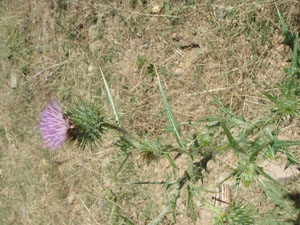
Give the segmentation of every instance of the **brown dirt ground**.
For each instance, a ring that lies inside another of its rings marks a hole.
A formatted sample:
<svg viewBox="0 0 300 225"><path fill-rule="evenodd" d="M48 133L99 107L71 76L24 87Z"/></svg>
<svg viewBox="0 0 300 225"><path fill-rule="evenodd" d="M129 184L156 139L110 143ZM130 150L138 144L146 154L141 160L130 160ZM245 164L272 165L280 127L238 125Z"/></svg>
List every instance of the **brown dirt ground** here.
<svg viewBox="0 0 300 225"><path fill-rule="evenodd" d="M205 116L215 115L220 109L205 91L205 87L221 99L225 106L231 106L233 112L252 121L268 112L269 101L262 95L262 91L276 92L278 83L284 79L283 69L288 66L291 53L288 48L281 44L283 39L276 13L276 6L281 10L293 30L300 26L295 17L300 4L293 1L271 1L267 2L253 1L206 1L65 1L61 0L45 1L14 0L0 2L1 10L0 23L3 28L0 32L3 41L0 45L1 52L0 105L1 136L0 149L0 223L9 224L126 224L120 214L136 224L147 224L164 209L174 190L160 185L133 185L138 181L158 181L175 179L167 160L163 159L147 163L141 154L133 153L115 181L111 180L123 157L114 143L117 139L116 134L108 134L101 145L90 151L82 151L69 144L52 153L48 152L41 141L36 127L40 110L49 99L58 98L66 108L77 97L89 100L102 107L109 118L113 117L99 69L100 65L106 75L123 125L134 135L142 134L149 139L158 136L170 143L176 143L172 135L164 131L168 122L163 112L163 106L153 68L155 67L160 75L164 89L175 117L180 122L195 121ZM203 187L213 190L216 184L226 176L238 162L233 154L229 153L221 156L208 165L209 173L204 179ZM248 189L241 188L241 198L255 206L260 206L266 211L271 206L270 202L261 206L264 199L255 184ZM183 193L177 204L177 224L193 224L188 211L186 197ZM196 224L211 224L214 214L203 206L200 201L195 201L197 218ZM282 130L281 137L296 140L299 136L299 120L295 119ZM203 129L198 126L181 125L182 137L189 137L193 131ZM228 10L226 18L218 18L215 11L221 6ZM185 168L186 159L182 157L176 161L181 173ZM160 224L174 224L171 215L167 215ZM11 76L17 76L17 89L11 89ZM212 204L212 194L203 192L202 197ZM227 185L233 185L235 181L229 181ZM156 12L157 3L161 9ZM297 149L292 150L299 156Z"/></svg>

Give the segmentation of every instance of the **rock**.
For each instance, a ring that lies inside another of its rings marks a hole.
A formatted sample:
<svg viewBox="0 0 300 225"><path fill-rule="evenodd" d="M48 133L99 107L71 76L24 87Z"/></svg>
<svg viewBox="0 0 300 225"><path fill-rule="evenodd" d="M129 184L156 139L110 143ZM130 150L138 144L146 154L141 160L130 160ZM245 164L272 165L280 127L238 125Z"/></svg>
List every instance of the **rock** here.
<svg viewBox="0 0 300 225"><path fill-rule="evenodd" d="M156 3L155 3L152 8L152 13L155 14L159 13L161 10L162 9L160 5Z"/></svg>
<svg viewBox="0 0 300 225"><path fill-rule="evenodd" d="M90 51L94 54L98 53L100 50L100 45L101 47L100 42L101 41L97 41L95 42L94 42L89 45Z"/></svg>
<svg viewBox="0 0 300 225"><path fill-rule="evenodd" d="M88 72L90 73L94 72L96 67L92 65L89 65L88 68Z"/></svg>
<svg viewBox="0 0 300 225"><path fill-rule="evenodd" d="M143 48L146 49L150 48L149 47L149 45L150 44L147 43L143 44Z"/></svg>
<svg viewBox="0 0 300 225"><path fill-rule="evenodd" d="M173 33L172 35L172 39L175 41L179 42L179 41L184 39L184 37L183 36L176 33Z"/></svg>
<svg viewBox="0 0 300 225"><path fill-rule="evenodd" d="M74 202L74 198L75 199L73 194L71 193L72 194L68 195L67 200L68 204L72 204Z"/></svg>
<svg viewBox="0 0 300 225"><path fill-rule="evenodd" d="M198 44L196 39L195 39L194 35L188 35L184 36L177 33L173 33L171 36L174 41L178 42L180 48L182 49L191 48L195 48L199 47L199 44Z"/></svg>
<svg viewBox="0 0 300 225"><path fill-rule="evenodd" d="M181 75L183 73L183 69L179 68L176 68L173 74L177 76Z"/></svg>
<svg viewBox="0 0 300 225"><path fill-rule="evenodd" d="M99 209L103 211L105 210L106 206L107 205L105 201L101 199L99 199L98 204Z"/></svg>
<svg viewBox="0 0 300 225"><path fill-rule="evenodd" d="M43 53L44 51L42 46L37 45L36 47L35 45L35 50L39 53Z"/></svg>
<svg viewBox="0 0 300 225"><path fill-rule="evenodd" d="M88 36L90 40L96 40L98 35L98 30L96 25L94 25L90 27L88 31Z"/></svg>
<svg viewBox="0 0 300 225"><path fill-rule="evenodd" d="M17 75L15 70L12 70L11 73L11 84L10 85L12 89L18 88L17 87Z"/></svg>
<svg viewBox="0 0 300 225"><path fill-rule="evenodd" d="M226 16L226 9L222 6L218 6L216 10L216 17L220 19L224 19Z"/></svg>

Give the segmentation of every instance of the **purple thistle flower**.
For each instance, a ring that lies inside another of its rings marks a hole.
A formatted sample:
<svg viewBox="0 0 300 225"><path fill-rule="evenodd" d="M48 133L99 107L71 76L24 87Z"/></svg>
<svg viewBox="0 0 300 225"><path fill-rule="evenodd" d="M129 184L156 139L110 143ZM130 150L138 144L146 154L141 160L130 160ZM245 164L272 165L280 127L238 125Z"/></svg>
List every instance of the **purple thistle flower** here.
<svg viewBox="0 0 300 225"><path fill-rule="evenodd" d="M68 136L68 131L71 127L70 123L69 122L69 118L64 115L61 108L60 104L57 100L56 102L50 102L46 105L44 109L40 114L40 122L38 127L42 134L42 138L45 142L46 146L50 148L50 152L62 146L65 141L67 140Z"/></svg>

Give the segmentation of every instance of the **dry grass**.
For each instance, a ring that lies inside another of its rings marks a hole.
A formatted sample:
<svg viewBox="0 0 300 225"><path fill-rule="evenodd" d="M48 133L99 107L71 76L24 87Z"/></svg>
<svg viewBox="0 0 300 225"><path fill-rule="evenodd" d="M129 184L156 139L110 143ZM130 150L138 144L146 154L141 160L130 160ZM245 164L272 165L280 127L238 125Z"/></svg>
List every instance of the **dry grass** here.
<svg viewBox="0 0 300 225"><path fill-rule="evenodd" d="M129 128L132 134L152 138L158 135L171 144L175 140L163 130L167 125L167 120L163 113L163 107L153 68L157 68L170 104L177 119L182 122L195 121L204 116L214 115L218 111L218 107L205 91L205 87L219 97L227 107L231 105L233 113L243 115L248 119L255 119L267 111L268 101L260 92L276 90L276 86L284 77L283 69L287 66L292 53L281 44L280 24L277 17L275 3L285 17L287 23L295 31L299 29L299 3L295 1L230 1L226 4L221 1L158 1L162 7L160 13L151 13L156 1L87 1L60 1L12 0L0 2L1 45L0 112L0 224L131 224L145 224L157 216L164 208L171 194L161 185L133 185L137 181L156 181L171 180L173 176L172 170L163 159L147 163L140 154L132 155L114 182L112 178L124 156L115 145L116 134L108 134L102 144L92 151L83 151L67 144L62 148L50 154L41 141L36 127L40 110L49 99L57 98L67 107L77 97L89 100L102 107L109 117L113 117L99 69L100 64L107 76L115 102L120 114L123 126ZM211 172L205 181L208 187L212 187L223 177L220 172L236 162L229 155L210 166ZM192 224L186 208L185 195L178 205L177 224ZM197 224L212 224L212 215L203 216L204 209L199 207ZM224 19L217 18L216 10L223 5L228 12ZM183 135L187 137L197 128L182 124ZM11 89L11 76L17 76L17 89ZM168 215L161 224L172 224L172 218ZM264 199L260 198L255 204L259 205Z"/></svg>

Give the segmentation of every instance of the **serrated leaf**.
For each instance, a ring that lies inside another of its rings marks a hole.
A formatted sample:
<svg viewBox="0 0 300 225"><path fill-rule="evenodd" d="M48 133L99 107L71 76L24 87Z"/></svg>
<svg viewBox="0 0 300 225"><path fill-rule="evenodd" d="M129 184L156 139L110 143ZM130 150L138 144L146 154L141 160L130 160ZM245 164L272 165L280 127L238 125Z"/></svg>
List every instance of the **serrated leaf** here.
<svg viewBox="0 0 300 225"><path fill-rule="evenodd" d="M175 224L176 222L175 212L177 199L178 199L180 195L179 194L180 192L187 180L188 175L186 172L183 177L178 181L178 184L176 188L175 193L172 198L168 203L165 209L153 220L148 224L151 225L155 225L159 223L166 215L167 214L171 212ZM172 182L171 186L173 184Z"/></svg>
<svg viewBox="0 0 300 225"><path fill-rule="evenodd" d="M273 145L273 147L278 148L285 148L293 146L297 146L300 145L300 141L286 140L280 140L276 139L278 140L274 140Z"/></svg>
<svg viewBox="0 0 300 225"><path fill-rule="evenodd" d="M202 171L205 170L203 171L207 172L207 163L211 160L212 160L215 154L215 152L211 152L202 158L201 161L193 163L193 167L196 167L193 169L193 173L192 175L195 182L197 182L200 178L203 182L203 176Z"/></svg>
<svg viewBox="0 0 300 225"><path fill-rule="evenodd" d="M285 169L286 169L292 164L294 164L299 170L300 166L300 163L297 158L295 158L291 153L290 154L287 150L283 149L279 151L283 152L286 155L288 160L286 164Z"/></svg>
<svg viewBox="0 0 300 225"><path fill-rule="evenodd" d="M277 218L280 216L278 216L280 212L280 208L276 208L274 211L274 209L270 210L262 217L255 217L255 221L254 221L256 225L294 225L296 224L292 221L283 221L282 217L281 219Z"/></svg>
<svg viewBox="0 0 300 225"><path fill-rule="evenodd" d="M291 200L287 199L288 194L285 190L281 188L281 186L273 182L264 182L260 181L259 184L259 185L261 189L272 201L275 205L279 206L287 213L291 216L292 214L294 217L296 211Z"/></svg>
<svg viewBox="0 0 300 225"><path fill-rule="evenodd" d="M292 49L290 50L294 51L295 38L294 36L289 30L280 13L278 9L277 10L278 16L281 24L282 26L282 33L286 39L282 42L287 45ZM299 64L300 66L300 59L299 54L300 52L297 48L297 54L298 56L296 61L298 66Z"/></svg>
<svg viewBox="0 0 300 225"><path fill-rule="evenodd" d="M261 175L263 176L275 184L279 186L281 185L273 178L263 170L264 169L260 167L256 167L256 172Z"/></svg>

